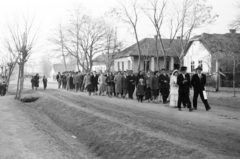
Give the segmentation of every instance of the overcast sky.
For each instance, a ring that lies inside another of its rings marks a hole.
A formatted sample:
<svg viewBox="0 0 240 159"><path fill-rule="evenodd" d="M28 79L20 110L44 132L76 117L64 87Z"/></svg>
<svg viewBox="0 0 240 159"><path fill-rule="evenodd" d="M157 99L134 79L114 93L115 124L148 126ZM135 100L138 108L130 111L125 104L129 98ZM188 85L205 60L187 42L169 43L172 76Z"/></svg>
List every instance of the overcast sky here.
<svg viewBox="0 0 240 159"><path fill-rule="evenodd" d="M48 39L51 37L52 32L59 22L63 20L69 12L75 3L81 3L90 10L93 16L101 16L112 8L117 5L117 0L0 0L0 28L1 32L4 32L4 27L8 20L17 15L22 13L35 14L41 24L41 41L43 45L49 45ZM238 12L237 8L235 6L237 0L208 0L208 3L212 5L213 9L213 14L218 14L219 16L216 22L212 25L197 31L193 34L200 34L204 32L209 33L224 33L229 32L229 24L236 16ZM139 35L139 39L142 39L146 37L153 37L155 33L150 23L145 20L141 20L138 29ZM125 40L124 46L130 45L134 43L134 36L129 34L128 30L121 24L119 36L121 40ZM42 48L39 54L34 56L35 60L39 58L46 53L48 54L52 51L47 46ZM1 48L0 46L0 50L4 50Z"/></svg>

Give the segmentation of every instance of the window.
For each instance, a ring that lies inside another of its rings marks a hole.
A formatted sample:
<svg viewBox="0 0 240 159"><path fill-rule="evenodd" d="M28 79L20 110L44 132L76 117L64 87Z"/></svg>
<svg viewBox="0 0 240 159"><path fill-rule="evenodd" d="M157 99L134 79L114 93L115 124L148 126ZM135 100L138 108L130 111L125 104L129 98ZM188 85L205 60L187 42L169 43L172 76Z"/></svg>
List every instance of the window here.
<svg viewBox="0 0 240 159"><path fill-rule="evenodd" d="M199 62L198 60L198 66L200 66L203 70L203 64L201 59Z"/></svg>
<svg viewBox="0 0 240 159"><path fill-rule="evenodd" d="M129 59L128 61L128 69L129 71L131 69L130 64L131 66L131 61Z"/></svg>
<svg viewBox="0 0 240 159"><path fill-rule="evenodd" d="M120 69L120 62L118 62L118 67L117 65L118 72Z"/></svg>
<svg viewBox="0 0 240 159"><path fill-rule="evenodd" d="M122 71L124 71L124 62L122 62Z"/></svg>
<svg viewBox="0 0 240 159"><path fill-rule="evenodd" d="M194 72L195 68L195 64L193 60L191 63L191 72Z"/></svg>

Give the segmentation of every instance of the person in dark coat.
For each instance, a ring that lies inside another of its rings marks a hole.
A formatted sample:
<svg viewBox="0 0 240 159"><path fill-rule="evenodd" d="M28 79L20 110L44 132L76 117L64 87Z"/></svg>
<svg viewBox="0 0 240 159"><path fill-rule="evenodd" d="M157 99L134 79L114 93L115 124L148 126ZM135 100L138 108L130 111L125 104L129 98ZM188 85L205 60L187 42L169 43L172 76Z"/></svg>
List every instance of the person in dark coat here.
<svg viewBox="0 0 240 159"><path fill-rule="evenodd" d="M107 93L108 97L110 97L111 98L114 91L113 89L115 84L114 81L114 77L112 73L107 72L107 76L105 81L107 85Z"/></svg>
<svg viewBox="0 0 240 159"><path fill-rule="evenodd" d="M5 96L7 89L8 86L4 78L3 79L2 83L0 80L0 96Z"/></svg>
<svg viewBox="0 0 240 159"><path fill-rule="evenodd" d="M127 76L128 78L128 74L125 70L123 73L122 80L122 89L123 89L122 93L123 93L122 97L125 98L128 93L128 86L129 88L128 84L129 83L128 80Z"/></svg>
<svg viewBox="0 0 240 159"><path fill-rule="evenodd" d="M191 83L194 89L193 103L193 107L196 111L197 109L197 101L199 94L200 96L200 97L205 106L206 111L210 110L211 108L208 103L207 99L204 98L203 91L205 91L206 77L206 75L202 73L202 69L200 66L196 68L197 73L192 76L192 78Z"/></svg>
<svg viewBox="0 0 240 159"><path fill-rule="evenodd" d="M34 78L34 84L35 90L37 90L39 86L39 75L38 72Z"/></svg>
<svg viewBox="0 0 240 159"><path fill-rule="evenodd" d="M151 86L152 84L151 88L152 88L153 102L157 102L157 99L159 95L159 78L157 74L158 74L158 71L156 71L155 70L154 75L151 80Z"/></svg>
<svg viewBox="0 0 240 159"><path fill-rule="evenodd" d="M146 84L145 99L145 101L146 99L149 103L152 97L152 87L151 89L152 84L151 86L152 77L150 72L148 72L144 79L145 82L144 83Z"/></svg>
<svg viewBox="0 0 240 159"><path fill-rule="evenodd" d="M80 81L79 82L80 88L79 88L82 93L84 89L82 88L84 88L83 85L84 76L82 72L80 72L79 77L80 75L79 79Z"/></svg>
<svg viewBox="0 0 240 159"><path fill-rule="evenodd" d="M190 112L193 110L191 104L191 100L190 102L189 96L191 85L190 76L187 72L186 74L187 68L188 67L182 66L180 70L181 72L182 73L178 75L177 79L177 83L179 86L179 91L178 104L178 108L180 112L181 110L181 103L186 103Z"/></svg>
<svg viewBox="0 0 240 159"><path fill-rule="evenodd" d="M71 73L69 81L70 80L69 82L71 92L74 88L73 79L73 73L72 75Z"/></svg>
<svg viewBox="0 0 240 159"><path fill-rule="evenodd" d="M143 78L139 79L139 83L137 87L136 93L138 96L138 103L139 101L143 102L143 98L145 94L145 86L143 81L145 80L141 79Z"/></svg>
<svg viewBox="0 0 240 159"><path fill-rule="evenodd" d="M92 74L91 79L92 86L92 90L95 95L97 95L98 89L98 74L97 76L96 72L95 70Z"/></svg>
<svg viewBox="0 0 240 159"><path fill-rule="evenodd" d="M35 81L34 80L34 76L32 76L31 82L32 90L34 90L34 85Z"/></svg>
<svg viewBox="0 0 240 159"><path fill-rule="evenodd" d="M44 75L42 81L43 81L44 91L47 87L47 79Z"/></svg>
<svg viewBox="0 0 240 159"><path fill-rule="evenodd" d="M59 71L58 74L56 77L56 79L58 83L58 89L60 89L62 82L61 77L61 73Z"/></svg>
<svg viewBox="0 0 240 159"><path fill-rule="evenodd" d="M165 104L167 103L167 99L169 95L170 90L168 89L170 89L170 85L169 82L170 84L170 79L168 75L166 74L165 69L160 70L162 71L161 75L159 77L159 81L161 85L160 90L162 97L163 103Z"/></svg>
<svg viewBox="0 0 240 159"><path fill-rule="evenodd" d="M133 95L135 88L135 74L134 76L133 71L129 71L129 75L127 77L128 81L127 79L128 83L128 91L129 99L133 99Z"/></svg>
<svg viewBox="0 0 240 159"><path fill-rule="evenodd" d="M62 88L65 89L66 89L67 82L67 78L66 73L65 71L62 76Z"/></svg>

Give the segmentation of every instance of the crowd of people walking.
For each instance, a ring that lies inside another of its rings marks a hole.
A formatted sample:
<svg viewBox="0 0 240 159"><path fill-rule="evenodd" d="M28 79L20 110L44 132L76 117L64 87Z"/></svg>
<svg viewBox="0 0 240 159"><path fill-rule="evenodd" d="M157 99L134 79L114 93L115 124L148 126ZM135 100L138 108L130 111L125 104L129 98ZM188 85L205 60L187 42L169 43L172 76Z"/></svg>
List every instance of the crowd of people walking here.
<svg viewBox="0 0 240 159"><path fill-rule="evenodd" d="M199 94L203 102L207 111L211 109L208 103L205 90L206 79L206 75L202 73L202 68L200 67L196 68L196 73L190 79L190 75L186 73L187 67L182 66L180 70L174 70L171 74L167 74L165 68L160 71L150 72L146 72L141 71L136 75L134 75L133 71L119 71L115 73L107 71L104 73L99 73L99 74L95 71L87 73L68 71L61 74L60 71L56 77L58 84L58 88L66 89L67 91L82 92L88 92L89 96L92 95L107 96L110 98L114 97L118 98L129 99L134 99L134 93L136 90L136 99L140 102L146 101L149 102L157 103L161 102L165 104L169 103L170 107L178 108L180 112L182 109L182 104L184 108L188 108L190 112L197 109L197 99ZM194 90L193 101L193 108L190 99L190 90L193 86Z"/></svg>

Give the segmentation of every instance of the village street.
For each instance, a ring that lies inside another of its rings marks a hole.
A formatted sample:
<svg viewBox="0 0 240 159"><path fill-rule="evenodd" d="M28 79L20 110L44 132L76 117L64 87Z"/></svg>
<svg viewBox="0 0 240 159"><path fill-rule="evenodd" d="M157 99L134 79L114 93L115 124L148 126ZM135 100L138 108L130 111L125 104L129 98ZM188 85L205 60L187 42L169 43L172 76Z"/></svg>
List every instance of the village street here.
<svg viewBox="0 0 240 159"><path fill-rule="evenodd" d="M226 159L239 158L240 154L240 118L239 97L235 98L234 102L230 103L230 97L218 98L213 96L209 100L213 110L206 112L200 101L198 110L190 113L185 109L181 112L162 104L140 103L134 100L128 100L98 96L88 96L87 93L77 93L56 89L56 84L50 84L48 90L43 90L35 91L25 90L24 94L30 94L41 98L33 103L21 103L17 101L13 101L13 95L0 98L0 119L1 117L0 136L0 158L90 158L129 159L134 158L138 159L167 158L171 159L176 158L192 159L197 158L201 159L206 158Z"/></svg>

